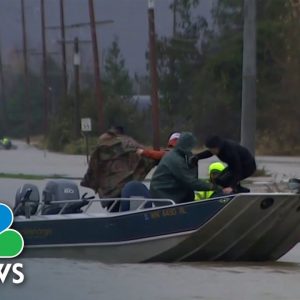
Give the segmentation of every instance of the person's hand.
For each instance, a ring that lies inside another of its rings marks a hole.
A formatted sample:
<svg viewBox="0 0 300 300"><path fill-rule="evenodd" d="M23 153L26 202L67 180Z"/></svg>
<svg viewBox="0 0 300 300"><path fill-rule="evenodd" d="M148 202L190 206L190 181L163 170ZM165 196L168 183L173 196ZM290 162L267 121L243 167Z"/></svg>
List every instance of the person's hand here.
<svg viewBox="0 0 300 300"><path fill-rule="evenodd" d="M136 154L140 156L143 154L144 150L140 148L136 150Z"/></svg>
<svg viewBox="0 0 300 300"><path fill-rule="evenodd" d="M198 159L197 155L193 155L193 156L189 158L189 162L188 162L190 167L194 167L198 165Z"/></svg>
<svg viewBox="0 0 300 300"><path fill-rule="evenodd" d="M225 187L227 188L223 188L223 193L227 195L227 194L231 194L233 191L234 190L230 187Z"/></svg>

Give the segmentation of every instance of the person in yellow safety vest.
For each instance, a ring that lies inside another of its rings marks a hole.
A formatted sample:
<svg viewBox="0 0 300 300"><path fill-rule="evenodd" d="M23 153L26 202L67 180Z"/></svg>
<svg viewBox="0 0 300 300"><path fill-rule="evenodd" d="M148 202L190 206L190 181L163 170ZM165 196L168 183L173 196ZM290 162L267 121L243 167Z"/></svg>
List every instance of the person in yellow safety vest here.
<svg viewBox="0 0 300 300"><path fill-rule="evenodd" d="M10 140L8 138L4 137L2 141L3 144L5 145L9 144Z"/></svg>
<svg viewBox="0 0 300 300"><path fill-rule="evenodd" d="M209 175L209 181L213 183L214 183L215 179L226 167L223 163L219 162L215 162L211 164L210 164L208 169ZM212 197L215 193L215 191L211 190L213 191L195 191L195 199L196 201L208 199Z"/></svg>
<svg viewBox="0 0 300 300"><path fill-rule="evenodd" d="M10 149L12 145L11 140L9 138L5 137L2 138L4 139L0 139L0 143L2 147L4 147L6 149Z"/></svg>

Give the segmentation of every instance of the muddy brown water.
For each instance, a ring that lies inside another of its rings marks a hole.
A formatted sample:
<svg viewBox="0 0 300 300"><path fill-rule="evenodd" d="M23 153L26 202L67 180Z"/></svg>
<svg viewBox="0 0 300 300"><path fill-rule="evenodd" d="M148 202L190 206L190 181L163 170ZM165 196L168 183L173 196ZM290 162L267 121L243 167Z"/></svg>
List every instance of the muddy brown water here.
<svg viewBox="0 0 300 300"><path fill-rule="evenodd" d="M298 245L279 261L270 263L200 263L160 264L117 264L109 265L87 260L77 261L70 259L16 259L15 262L24 263L25 282L18 286L13 285L9 279L5 284L0 284L0 300L15 300L19 299L26 300L78 300L123 299L136 300L140 299L150 300L154 299L173 300L193 299L232 300L236 299L243 300L259 299L264 300L273 300L277 299L296 300L300 299L300 245ZM27 180L17 180L1 179L0 184L0 199L4 199L7 203L12 204L16 188ZM35 181L41 188L46 181ZM0 264L5 262L1 259Z"/></svg>
<svg viewBox="0 0 300 300"><path fill-rule="evenodd" d="M300 247L298 247L281 261L273 263L255 264L234 263L236 264L217 263L171 264L138 264L108 265L95 262L58 259L40 259L20 260L24 265L26 282L22 285L14 286L8 282L0 287L0 298L7 300L23 299L28 300L41 299L45 300L60 299L70 300L123 299L142 299L149 300L156 299L171 300L194 299L231 300L235 299L244 300L251 300L255 299L268 300L282 299L289 300L298 300L300 296L299 282L300 278Z"/></svg>

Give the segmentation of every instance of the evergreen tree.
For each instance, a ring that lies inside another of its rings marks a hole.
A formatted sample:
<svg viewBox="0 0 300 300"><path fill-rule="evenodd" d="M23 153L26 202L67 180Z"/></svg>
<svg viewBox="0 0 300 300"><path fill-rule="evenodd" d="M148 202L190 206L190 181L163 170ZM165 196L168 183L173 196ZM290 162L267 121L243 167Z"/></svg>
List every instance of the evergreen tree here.
<svg viewBox="0 0 300 300"><path fill-rule="evenodd" d="M208 32L206 19L198 16L194 16L192 12L199 6L199 0L176 0L170 7L176 20L174 24L174 34L171 38L163 37L158 40L158 67L160 82L159 84L160 88L162 112L162 123L165 135L169 135L170 131L178 130L191 129L192 103L192 94L194 83L194 78L201 67L203 63L203 57L201 53L201 43Z"/></svg>
<svg viewBox="0 0 300 300"><path fill-rule="evenodd" d="M133 94L133 82L129 75L129 73L125 66L125 61L121 53L117 38L115 38L108 52L105 62L104 89L105 91L105 119L106 127L108 128L114 125L122 125L127 133L145 142L148 142L148 129L145 125L145 121L143 112L139 110L138 104L134 102L132 98Z"/></svg>
<svg viewBox="0 0 300 300"><path fill-rule="evenodd" d="M117 38L115 38L111 46L108 50L108 54L105 60L105 68L104 81L106 94L108 95L131 96L133 88L132 86L132 82L130 78L129 74L125 66L125 61L121 54L121 52Z"/></svg>
<svg viewBox="0 0 300 300"><path fill-rule="evenodd" d="M165 131L187 129L194 130L201 138L210 133L217 133L227 137L239 140L240 136L240 122L242 89L243 21L243 1L235 0L221 0L216 2L212 12L214 23L214 30L208 30L205 21L194 15L199 1L177 0L172 8L177 17L177 25L175 29L173 38L161 38L158 43L160 86L161 99L163 111L163 124ZM294 8L291 1L279 0L257 0L257 71L258 131L258 144L269 146L273 153L287 153L291 151L300 151L300 138L298 133L300 104L298 99L300 75L300 28L298 20L300 12ZM269 151L265 146L264 151Z"/></svg>

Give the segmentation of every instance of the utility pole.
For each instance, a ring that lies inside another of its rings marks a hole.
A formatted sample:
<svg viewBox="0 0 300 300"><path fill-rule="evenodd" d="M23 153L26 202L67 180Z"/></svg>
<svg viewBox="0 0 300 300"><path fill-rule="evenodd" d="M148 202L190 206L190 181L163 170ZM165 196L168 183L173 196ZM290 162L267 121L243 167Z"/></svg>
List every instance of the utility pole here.
<svg viewBox="0 0 300 300"><path fill-rule="evenodd" d="M103 123L103 127L104 129L103 106L103 96L101 87L101 83L99 63L99 59L97 39L96 30L96 26L110 24L114 22L113 20L109 20L95 21L94 9L93 2L89 2L90 14L90 20L92 20L95 22L84 22L67 25L64 24L59 27L54 25L55 26L48 26L47 29L50 30L55 30L63 27L65 31L65 29L76 29L88 26L91 28L91 32L93 47L94 66L95 80L95 93L98 105L99 127L100 129ZM65 43L62 43L64 48L65 52ZM64 37L61 41L65 41ZM83 43L80 40L79 43Z"/></svg>
<svg viewBox="0 0 300 300"><path fill-rule="evenodd" d="M89 0L89 6L90 26L91 34L93 50L94 65L95 87L95 91L96 97L98 104L98 127L99 133L100 133L104 131L104 112L103 108L104 102L103 92L101 86L101 80L100 69L99 58L98 47L97 36L95 20L94 4L94 0Z"/></svg>
<svg viewBox="0 0 300 300"><path fill-rule="evenodd" d="M26 140L27 144L30 144L31 118L31 102L29 94L29 88L28 67L27 46L27 37L26 22L25 9L25 5L24 0L21 0L21 10L22 30L23 44L24 76L24 88L25 108L26 122L25 120L26 128Z"/></svg>
<svg viewBox="0 0 300 300"><path fill-rule="evenodd" d="M91 43L91 41L89 40L79 40L77 36L76 38L72 40L68 40L58 41L60 43L64 43L65 45L70 44L74 45L73 46L74 52L73 60L74 70L74 83L75 87L74 108L74 114L72 118L74 134L75 137L80 137L80 130L81 132L80 123L81 118L80 107L80 67L81 61L79 47L80 44L84 44ZM74 25L69 25L72 26Z"/></svg>
<svg viewBox="0 0 300 300"><path fill-rule="evenodd" d="M244 0L244 34L243 41L244 39L243 52L243 75L242 98L241 128L241 143L250 150L251 154L255 154L255 146L256 124L256 0Z"/></svg>
<svg viewBox="0 0 300 300"><path fill-rule="evenodd" d="M159 110L158 87L158 74L157 70L156 51L156 40L155 27L154 4L154 0L148 0L148 14L149 30L150 62L151 84L152 88L151 90L152 112L153 134L153 149L160 149L160 131Z"/></svg>
<svg viewBox="0 0 300 300"><path fill-rule="evenodd" d="M65 101L66 101L68 93L68 87L67 68L66 49L65 43L63 43L61 44L62 50L62 61L63 79L63 83L64 97ZM64 5L64 0L60 0L60 24L61 34L61 38L64 42L65 38L65 24Z"/></svg>
<svg viewBox="0 0 300 300"><path fill-rule="evenodd" d="M48 74L47 53L46 40L45 19L45 5L44 0L40 0L41 14L41 23L42 43L42 47L43 67L43 84L44 104L44 136L47 136L48 130L48 126L49 114L48 110L49 106L48 95Z"/></svg>
<svg viewBox="0 0 300 300"><path fill-rule="evenodd" d="M95 93L98 105L98 109L99 127L100 133L104 128L103 105L103 95L101 87L101 83L99 61L98 46L97 42L96 27L98 25L104 25L109 24L114 22L113 20L109 20L95 21L95 17L94 10L93 1L89 1L90 22L84 22L66 25L62 21L60 26L47 26L47 30L56 30L63 27L64 30L69 29L75 29L84 27L89 26L91 31L92 40L93 48L94 64L95 82ZM71 43L64 38L60 41L63 45L62 47L64 53L66 50L66 43ZM78 41L78 43L88 43L91 41ZM75 89L75 95L77 94L76 87ZM80 85L77 86L80 88ZM80 115L80 112L77 114ZM61 34L64 35L66 34ZM78 68L79 70L79 65ZM75 75L76 77L76 72Z"/></svg>
<svg viewBox="0 0 300 300"><path fill-rule="evenodd" d="M78 138L80 137L80 87L80 72L79 74L80 61L79 42L78 38L77 36L74 40L74 65L75 85L75 118L74 123L75 137Z"/></svg>
<svg viewBox="0 0 300 300"><path fill-rule="evenodd" d="M0 105L1 113L1 122L3 134L6 134L7 124L7 110L6 101L5 84L4 73L2 59L2 44L0 44L0 75L1 93L1 107Z"/></svg>

